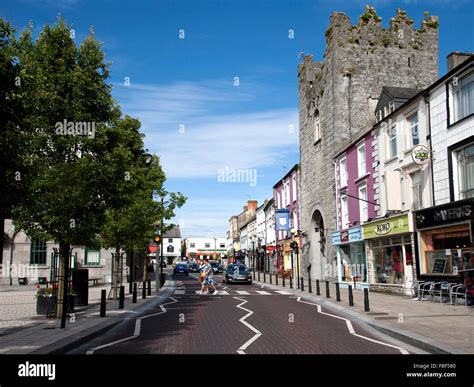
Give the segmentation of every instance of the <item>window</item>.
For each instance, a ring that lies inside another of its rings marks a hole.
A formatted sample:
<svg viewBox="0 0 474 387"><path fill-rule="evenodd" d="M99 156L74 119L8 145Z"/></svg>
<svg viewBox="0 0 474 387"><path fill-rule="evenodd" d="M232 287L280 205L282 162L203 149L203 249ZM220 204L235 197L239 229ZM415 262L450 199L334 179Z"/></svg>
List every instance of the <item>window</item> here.
<svg viewBox="0 0 474 387"><path fill-rule="evenodd" d="M397 154L397 137L396 133L397 129L397 125L393 124L388 132L388 138L389 158L394 158Z"/></svg>
<svg viewBox="0 0 474 387"><path fill-rule="evenodd" d="M167 250L168 253L174 253L174 246L172 245L168 245Z"/></svg>
<svg viewBox="0 0 474 387"><path fill-rule="evenodd" d="M168 243L173 243L173 239L171 238L169 238L168 241Z"/></svg>
<svg viewBox="0 0 474 387"><path fill-rule="evenodd" d="M344 187L347 186L347 178L346 159L344 158L340 160L339 164L340 172L339 170L340 176L340 187Z"/></svg>
<svg viewBox="0 0 474 387"><path fill-rule="evenodd" d="M87 265L100 265L100 252L101 251L87 248L85 249L85 253L84 264Z"/></svg>
<svg viewBox="0 0 474 387"><path fill-rule="evenodd" d="M220 243L219 247L220 245L220 248L225 248L225 243Z"/></svg>
<svg viewBox="0 0 474 387"><path fill-rule="evenodd" d="M205 248L210 248L210 243L205 243Z"/></svg>
<svg viewBox="0 0 474 387"><path fill-rule="evenodd" d="M393 112L395 109L395 103L394 101L390 101L389 104L389 113Z"/></svg>
<svg viewBox="0 0 474 387"><path fill-rule="evenodd" d="M415 146L419 144L419 136L418 119L418 115L416 114L414 115L408 119L411 137L411 146Z"/></svg>
<svg viewBox="0 0 474 387"><path fill-rule="evenodd" d="M383 113L382 110L379 110L376 115L379 122L380 121L385 117L383 117Z"/></svg>
<svg viewBox="0 0 474 387"><path fill-rule="evenodd" d="M292 202L295 202L297 199L297 184L296 175L293 175L292 180Z"/></svg>
<svg viewBox="0 0 474 387"><path fill-rule="evenodd" d="M195 248L195 243L190 243L190 248Z"/></svg>
<svg viewBox="0 0 474 387"><path fill-rule="evenodd" d="M421 172L419 171L410 175L411 180L412 192L412 210L419 210L419 209L423 208L422 187L422 183Z"/></svg>
<svg viewBox="0 0 474 387"><path fill-rule="evenodd" d="M367 192L367 188L364 184L364 186L359 187L359 197L360 221L362 222L367 221L368 217L368 213Z"/></svg>
<svg viewBox="0 0 474 387"><path fill-rule="evenodd" d="M357 149L358 172L358 176L360 177L366 174L366 159L365 142L364 142L358 146Z"/></svg>
<svg viewBox="0 0 474 387"><path fill-rule="evenodd" d="M343 229L347 228L349 223L348 210L348 197L344 195L342 196L341 197L341 228Z"/></svg>
<svg viewBox="0 0 474 387"><path fill-rule="evenodd" d="M454 122L455 122L473 113L474 113L474 71L468 75L460 79L454 78L453 81L454 107Z"/></svg>
<svg viewBox="0 0 474 387"><path fill-rule="evenodd" d="M472 143L467 146L456 152L458 175L459 199L474 198L474 143Z"/></svg>
<svg viewBox="0 0 474 387"><path fill-rule="evenodd" d="M31 242L30 253L30 264L37 265L46 265L46 256L47 252L46 241L36 240L32 240Z"/></svg>
<svg viewBox="0 0 474 387"><path fill-rule="evenodd" d="M313 124L314 136L314 143L318 142L321 138L321 133L320 122L319 113L320 112L316 111L314 120Z"/></svg>

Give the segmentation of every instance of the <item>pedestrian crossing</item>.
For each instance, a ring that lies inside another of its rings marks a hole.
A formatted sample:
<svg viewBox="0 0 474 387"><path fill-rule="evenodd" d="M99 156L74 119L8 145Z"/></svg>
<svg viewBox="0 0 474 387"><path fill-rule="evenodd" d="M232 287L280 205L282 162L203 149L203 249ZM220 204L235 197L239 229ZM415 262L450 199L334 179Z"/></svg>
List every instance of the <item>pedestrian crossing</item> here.
<svg viewBox="0 0 474 387"><path fill-rule="evenodd" d="M292 293L286 291L269 289L264 291L265 290L236 290L228 288L226 290L222 290L218 289L218 296L256 296L261 295L259 296L284 295L292 295ZM201 294L201 290L193 290L187 289L185 290L179 289L174 292L175 295L197 295L208 296L208 294Z"/></svg>

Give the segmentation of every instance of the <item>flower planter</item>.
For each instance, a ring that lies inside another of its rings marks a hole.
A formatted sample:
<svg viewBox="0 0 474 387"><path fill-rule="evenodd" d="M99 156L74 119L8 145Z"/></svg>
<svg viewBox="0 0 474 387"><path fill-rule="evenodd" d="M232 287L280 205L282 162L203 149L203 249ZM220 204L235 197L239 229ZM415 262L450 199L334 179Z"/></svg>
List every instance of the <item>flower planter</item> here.
<svg viewBox="0 0 474 387"><path fill-rule="evenodd" d="M39 315L56 315L56 308L57 300L54 296L52 297L37 297L36 313ZM75 305L75 296L70 294L67 298L69 305L68 313L73 313Z"/></svg>

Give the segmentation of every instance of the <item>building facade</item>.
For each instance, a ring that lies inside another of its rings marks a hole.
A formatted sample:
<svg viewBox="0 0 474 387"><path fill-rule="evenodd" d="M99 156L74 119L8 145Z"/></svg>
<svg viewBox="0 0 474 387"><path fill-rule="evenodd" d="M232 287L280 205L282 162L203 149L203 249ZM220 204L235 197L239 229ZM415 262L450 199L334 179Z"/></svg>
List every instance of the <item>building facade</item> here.
<svg viewBox="0 0 474 387"><path fill-rule="evenodd" d="M223 237L187 237L184 241L186 248L186 257L188 261L192 261L201 258L206 258L215 260L219 260L223 258L227 252L226 243L227 245L227 238Z"/></svg>
<svg viewBox="0 0 474 387"><path fill-rule="evenodd" d="M331 232L337 229L336 213L336 196L334 178L334 157L344 144L351 143L375 123L374 111L383 85L421 89L436 81L438 74L438 25L436 17L428 17L423 21L420 29L414 28L413 21L401 10L392 18L388 30L381 27L381 18L368 6L356 25L352 25L349 17L342 13L333 13L326 34L326 49L323 62L314 62L311 55L306 55L298 68L301 178L300 187L301 227L303 239L302 252L303 266L311 266L312 278L337 278L337 261L335 249L328 241Z"/></svg>
<svg viewBox="0 0 474 387"><path fill-rule="evenodd" d="M265 271L273 273L277 269L276 246L275 217L275 203L273 198L269 199L264 207L265 223L265 236L266 246Z"/></svg>
<svg viewBox="0 0 474 387"><path fill-rule="evenodd" d="M274 185L273 190L273 196L277 213L283 210L288 212L289 223L280 228L277 224L275 229L276 235L276 245L278 246L277 265L278 269L288 270L292 270L295 275L298 271L302 271L299 259L299 250L296 258L294 250L290 245L294 240L301 246L300 238L301 232L300 212L299 203L299 177L300 169L297 163L281 180ZM277 230L282 227L286 230Z"/></svg>
<svg viewBox="0 0 474 387"><path fill-rule="evenodd" d="M426 91L429 104L429 115L432 156L431 162L433 174L433 206L415 212L417 267L419 279L456 282L464 282L472 295L472 270L474 266L474 60L473 54L464 54L457 52L448 55L448 73Z"/></svg>

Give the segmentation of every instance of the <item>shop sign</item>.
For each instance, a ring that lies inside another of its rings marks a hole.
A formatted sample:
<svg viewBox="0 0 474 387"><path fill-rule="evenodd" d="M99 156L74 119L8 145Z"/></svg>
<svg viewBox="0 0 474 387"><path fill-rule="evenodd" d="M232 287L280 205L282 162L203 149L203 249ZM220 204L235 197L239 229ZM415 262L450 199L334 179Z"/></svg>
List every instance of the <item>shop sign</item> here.
<svg viewBox="0 0 474 387"><path fill-rule="evenodd" d="M335 231L331 233L331 244L333 245L337 245L343 243L354 242L363 240L362 235L362 231L361 227L355 227L347 230L341 231Z"/></svg>
<svg viewBox="0 0 474 387"><path fill-rule="evenodd" d="M430 150L424 145L418 145L413 148L412 153L412 158L415 163L419 165L423 165L427 164L430 160Z"/></svg>
<svg viewBox="0 0 474 387"><path fill-rule="evenodd" d="M362 226L362 230L363 238L367 239L409 232L409 224L408 215L405 215L393 218L381 220L373 223Z"/></svg>
<svg viewBox="0 0 474 387"><path fill-rule="evenodd" d="M289 231L290 229L290 221L289 223L290 211L287 209L278 209L276 212L276 231Z"/></svg>
<svg viewBox="0 0 474 387"><path fill-rule="evenodd" d="M415 222L417 228L422 228L453 223L461 221L474 219L474 199L467 199L465 200L457 201L451 203L417 211L415 213Z"/></svg>

